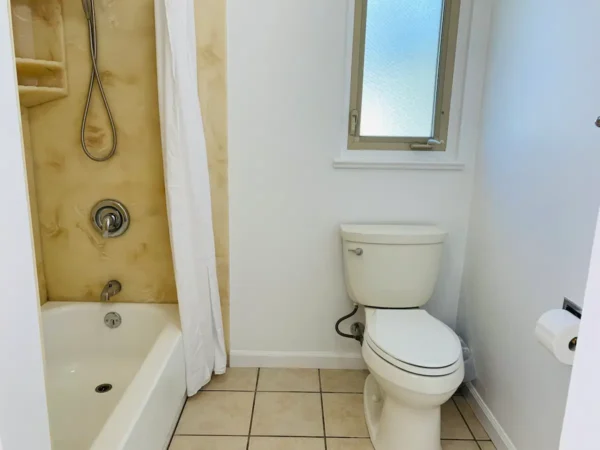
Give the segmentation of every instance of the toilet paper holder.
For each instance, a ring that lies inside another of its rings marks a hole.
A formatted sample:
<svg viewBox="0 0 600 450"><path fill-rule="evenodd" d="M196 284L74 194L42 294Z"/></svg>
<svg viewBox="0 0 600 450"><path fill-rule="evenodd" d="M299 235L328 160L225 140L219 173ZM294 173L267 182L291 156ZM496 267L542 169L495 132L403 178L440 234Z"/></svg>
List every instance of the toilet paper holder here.
<svg viewBox="0 0 600 450"><path fill-rule="evenodd" d="M563 309L577 317L581 320L582 314L582 308L567 298L564 298L563 305ZM571 351L575 351L577 346L577 342L578 338L574 337L569 344L569 348Z"/></svg>
<svg viewBox="0 0 600 450"><path fill-rule="evenodd" d="M563 305L562 309L572 314L580 319L581 319L582 315L582 308L567 298L564 298Z"/></svg>

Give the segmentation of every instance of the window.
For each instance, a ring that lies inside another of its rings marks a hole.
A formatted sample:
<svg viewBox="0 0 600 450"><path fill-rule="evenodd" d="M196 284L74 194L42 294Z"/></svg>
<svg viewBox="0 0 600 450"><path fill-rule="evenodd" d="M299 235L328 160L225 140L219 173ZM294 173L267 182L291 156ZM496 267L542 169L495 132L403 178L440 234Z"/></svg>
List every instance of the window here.
<svg viewBox="0 0 600 450"><path fill-rule="evenodd" d="M356 6L352 66L352 75L348 149L399 150L445 150L448 130L449 113L460 0L355 0Z"/></svg>

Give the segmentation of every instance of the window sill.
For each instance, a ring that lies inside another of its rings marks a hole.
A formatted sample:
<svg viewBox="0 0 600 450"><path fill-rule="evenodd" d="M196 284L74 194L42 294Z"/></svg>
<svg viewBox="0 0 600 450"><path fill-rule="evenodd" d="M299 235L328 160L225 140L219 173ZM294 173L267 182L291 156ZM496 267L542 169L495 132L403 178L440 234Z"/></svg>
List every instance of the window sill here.
<svg viewBox="0 0 600 450"><path fill-rule="evenodd" d="M363 158L359 159L355 158L340 157L333 160L333 167L336 169L357 169L380 170L434 170L457 171L464 170L466 163L455 161L426 161L404 160L386 160L378 158Z"/></svg>

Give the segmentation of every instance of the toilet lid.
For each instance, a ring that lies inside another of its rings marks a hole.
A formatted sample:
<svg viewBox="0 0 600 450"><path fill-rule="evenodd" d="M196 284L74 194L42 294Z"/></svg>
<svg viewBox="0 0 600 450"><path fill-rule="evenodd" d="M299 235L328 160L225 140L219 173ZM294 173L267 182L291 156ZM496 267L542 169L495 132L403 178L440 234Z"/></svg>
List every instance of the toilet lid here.
<svg viewBox="0 0 600 450"><path fill-rule="evenodd" d="M373 309L369 308L366 312L366 329L370 343L376 345L374 349L377 353L384 352L383 358L390 357L397 361L417 368L434 369L442 369L453 365L462 357L460 341L452 329L423 310L417 309L403 310Z"/></svg>

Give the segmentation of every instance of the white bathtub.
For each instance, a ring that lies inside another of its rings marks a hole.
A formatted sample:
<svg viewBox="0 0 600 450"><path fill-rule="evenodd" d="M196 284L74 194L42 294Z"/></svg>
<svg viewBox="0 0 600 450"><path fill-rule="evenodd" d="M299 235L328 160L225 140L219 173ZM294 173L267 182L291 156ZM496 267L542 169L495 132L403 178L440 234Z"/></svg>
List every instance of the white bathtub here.
<svg viewBox="0 0 600 450"><path fill-rule="evenodd" d="M48 302L42 306L42 317L46 365L46 379L52 443L52 450L165 450L185 401L185 377L182 339L176 305L104 303ZM117 312L122 318L121 326L111 329L105 325L104 318L108 312ZM104 393L96 393L96 387L106 383L111 384L113 389Z"/></svg>

